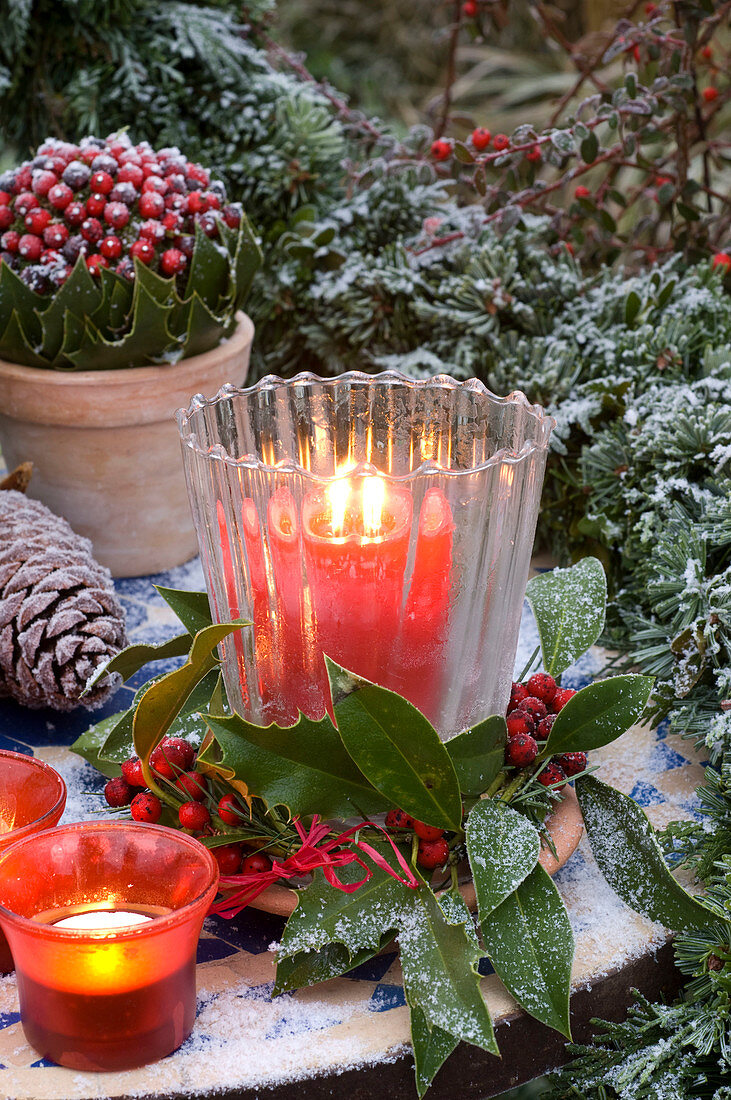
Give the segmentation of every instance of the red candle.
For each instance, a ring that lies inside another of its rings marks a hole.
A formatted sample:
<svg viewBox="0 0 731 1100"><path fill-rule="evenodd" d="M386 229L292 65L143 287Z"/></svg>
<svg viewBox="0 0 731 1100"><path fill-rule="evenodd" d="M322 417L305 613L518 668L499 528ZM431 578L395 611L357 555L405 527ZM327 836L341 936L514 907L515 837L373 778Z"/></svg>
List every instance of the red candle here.
<svg viewBox="0 0 731 1100"><path fill-rule="evenodd" d="M386 683L401 610L412 514L412 498L410 492L377 476L336 479L324 488L308 494L303 505L303 534L306 569L312 600L319 650L358 675L378 683Z"/></svg>
<svg viewBox="0 0 731 1100"><path fill-rule="evenodd" d="M171 829L135 823L81 823L49 830L22 840L0 856L0 919L15 957L23 1031L39 1054L74 1070L124 1070L160 1059L175 1050L191 1031L195 1013L195 952L202 923L217 887L217 864L206 848L193 838ZM139 923L118 925L114 918L122 911L152 918ZM66 921L83 913L93 927L75 927Z"/></svg>

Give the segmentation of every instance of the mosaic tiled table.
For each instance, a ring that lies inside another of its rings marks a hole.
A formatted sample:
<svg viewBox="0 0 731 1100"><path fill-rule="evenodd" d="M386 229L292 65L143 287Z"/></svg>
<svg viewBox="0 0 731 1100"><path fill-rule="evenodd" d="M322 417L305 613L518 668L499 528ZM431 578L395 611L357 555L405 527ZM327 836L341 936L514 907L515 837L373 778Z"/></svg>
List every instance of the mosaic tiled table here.
<svg viewBox="0 0 731 1100"><path fill-rule="evenodd" d="M342 978L272 1000L274 955L270 948L281 936L281 920L249 909L233 920L207 919L198 952L198 1014L193 1034L179 1051L154 1066L118 1074L89 1074L63 1069L43 1060L26 1044L20 1024L14 975L0 979L0 1097L10 1100L77 1100L124 1097L226 1096L240 1100L339 1097L400 1100L415 1097L406 1009L397 955L383 954ZM577 941L572 1002L574 1037L586 1039L591 1016L623 1015L634 985L652 997L677 985L667 933L622 905L603 881L585 840L555 880L566 902ZM436 1100L456 1095L479 1098L494 1095L561 1062L563 1039L521 1013L488 966L483 981L503 1056L500 1060L463 1044L439 1073L430 1095ZM702 779L702 762L688 743L661 730L633 729L612 745L591 755L601 777L637 798L656 826L697 813L694 791ZM101 781L92 768L69 752L67 747L91 721L85 711L63 716L51 711L34 712L4 701L0 706L0 747L34 754L58 768L70 786L64 821L86 819L99 812ZM132 640L161 641L175 632L175 620L146 578L118 582ZM151 580L178 588L203 588L198 561ZM595 649L565 677L564 683L579 687L602 663L602 653ZM125 708L145 676L140 674L91 719ZM526 611L516 666L520 669L535 645L535 627Z"/></svg>

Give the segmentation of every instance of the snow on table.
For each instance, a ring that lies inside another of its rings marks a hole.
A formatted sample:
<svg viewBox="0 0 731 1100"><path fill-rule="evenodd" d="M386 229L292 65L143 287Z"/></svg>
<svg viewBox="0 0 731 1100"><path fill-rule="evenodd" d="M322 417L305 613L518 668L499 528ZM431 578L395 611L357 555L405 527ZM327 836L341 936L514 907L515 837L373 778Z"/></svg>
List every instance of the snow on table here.
<svg viewBox="0 0 731 1100"><path fill-rule="evenodd" d="M155 1065L121 1073L93 1074L64 1069L44 1060L26 1043L20 1023L15 975L0 979L0 1096L13 1100L78 1100L122 1096L168 1097L178 1092L188 1096L292 1082L315 1075L335 1075L347 1069L409 1056L409 1024L397 954L381 954L344 977L273 999L274 947L282 932L281 919L248 909L232 921L208 918L198 950L198 1011L193 1033L180 1050ZM667 941L665 930L629 910L603 881L585 839L555 880L567 905L576 940L573 988L586 988ZM599 776L635 797L657 826L698 813L694 792L702 780L702 760L689 743L661 729L654 731L635 727L614 744L592 753L592 762L600 765ZM68 783L69 795L63 822L89 819L100 813L102 779L89 765L66 748L91 722L128 706L135 688L147 678L141 672L92 718L85 710L64 716L50 711L31 712L5 700L0 706L0 747L36 754L59 770ZM117 589L126 609L131 640L159 642L177 632L175 618L151 586L153 581L170 587L203 589L204 583L198 560L158 577L117 581ZM482 983L495 1023L515 1014L517 1006L487 965ZM563 677L565 685L579 687L602 667L604 654L596 647ZM517 675L537 644L535 625L526 606L516 662Z"/></svg>

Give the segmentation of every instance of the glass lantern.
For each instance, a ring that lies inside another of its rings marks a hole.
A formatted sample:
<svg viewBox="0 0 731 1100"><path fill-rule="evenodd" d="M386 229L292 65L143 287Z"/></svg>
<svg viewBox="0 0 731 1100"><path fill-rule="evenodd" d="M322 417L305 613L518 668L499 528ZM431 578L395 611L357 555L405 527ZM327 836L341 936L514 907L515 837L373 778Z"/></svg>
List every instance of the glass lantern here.
<svg viewBox="0 0 731 1100"><path fill-rule="evenodd" d="M303 373L288 381L270 375L246 390L226 385L210 400L197 395L178 416L189 495L214 619L219 622L241 617L253 623L223 643L224 677L231 706L255 724L293 725L300 713L317 720L331 707L323 654L358 675L400 693L424 713L445 740L507 706L552 420L520 393L498 398L476 380L460 382L443 375L419 382L392 371L373 376L352 371L329 380Z"/></svg>

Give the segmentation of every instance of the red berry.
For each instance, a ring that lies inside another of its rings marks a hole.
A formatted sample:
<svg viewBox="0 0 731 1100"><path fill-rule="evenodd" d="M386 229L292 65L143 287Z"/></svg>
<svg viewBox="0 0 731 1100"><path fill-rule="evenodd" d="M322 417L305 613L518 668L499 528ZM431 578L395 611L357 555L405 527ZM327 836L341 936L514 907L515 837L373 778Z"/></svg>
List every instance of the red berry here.
<svg viewBox="0 0 731 1100"><path fill-rule="evenodd" d="M271 870L272 864L271 860L265 855L259 852L255 852L244 859L241 866L241 873L265 873Z"/></svg>
<svg viewBox="0 0 731 1100"><path fill-rule="evenodd" d="M180 824L184 829L199 831L203 829L210 821L210 814L207 808L198 801L193 800L183 803L179 808L178 813Z"/></svg>
<svg viewBox="0 0 731 1100"><path fill-rule="evenodd" d="M242 860L242 851L240 845L222 845L210 850L216 860L221 875L234 875L239 871Z"/></svg>
<svg viewBox="0 0 731 1100"><path fill-rule="evenodd" d="M107 203L107 197L100 193L96 193L89 196L86 202L86 208L88 215L96 217L102 215Z"/></svg>
<svg viewBox="0 0 731 1100"><path fill-rule="evenodd" d="M576 693L576 689L566 688L557 688L557 690L552 701L552 709L557 715Z"/></svg>
<svg viewBox="0 0 731 1100"><path fill-rule="evenodd" d="M156 823L159 819L162 812L162 804L159 798L150 792L141 792L132 799L131 806L131 814L133 819L139 822Z"/></svg>
<svg viewBox="0 0 731 1100"><path fill-rule="evenodd" d="M221 206L221 201L218 195L213 192L208 191L203 193L203 198L207 204L209 210L219 210Z"/></svg>
<svg viewBox="0 0 731 1100"><path fill-rule="evenodd" d="M168 192L169 186L165 179L153 173L148 175L144 181L141 188L143 195L148 192L155 192L162 196Z"/></svg>
<svg viewBox="0 0 731 1100"><path fill-rule="evenodd" d="M104 218L106 222L114 228L118 230L122 228L128 223L130 216L130 212L128 208L124 203L118 202L108 202L104 208Z"/></svg>
<svg viewBox="0 0 731 1100"><path fill-rule="evenodd" d="M192 214L203 213L208 209L208 203L200 191L192 191L187 197L187 211Z"/></svg>
<svg viewBox="0 0 731 1100"><path fill-rule="evenodd" d="M583 185L578 185L575 190L575 195L577 199L585 198L589 198L591 194L590 189Z"/></svg>
<svg viewBox="0 0 731 1100"><path fill-rule="evenodd" d="M180 214L172 210L168 210L164 215L161 223L164 229L171 232L178 230L182 224L183 220Z"/></svg>
<svg viewBox="0 0 731 1100"><path fill-rule="evenodd" d="M109 268L109 261L102 254L90 254L85 257L85 263L90 274L94 277L99 277L100 275L101 268Z"/></svg>
<svg viewBox="0 0 731 1100"><path fill-rule="evenodd" d="M713 255L711 263L712 269L723 268L726 273L731 267L731 255L725 252L719 252Z"/></svg>
<svg viewBox="0 0 731 1100"><path fill-rule="evenodd" d="M512 683L510 699L508 706L508 712L515 710L523 700L529 697L530 693L526 685L514 682Z"/></svg>
<svg viewBox="0 0 731 1100"><path fill-rule="evenodd" d="M19 254L24 258L32 262L39 260L43 249L41 238L32 234L24 234L19 238L18 250Z"/></svg>
<svg viewBox="0 0 731 1100"><path fill-rule="evenodd" d="M173 748L180 752L183 756L185 769L189 769L193 763L196 753L195 747L188 741L181 737L164 737L160 743L161 747L167 750Z"/></svg>
<svg viewBox="0 0 731 1100"><path fill-rule="evenodd" d="M538 740L545 741L548 739L551 730L557 716L556 714L549 714L539 722L536 730L535 735Z"/></svg>
<svg viewBox="0 0 731 1100"><path fill-rule="evenodd" d="M199 165L191 163L187 163L185 167L185 176L198 182L204 187L208 187L210 183L210 176L208 171Z"/></svg>
<svg viewBox="0 0 731 1100"><path fill-rule="evenodd" d="M466 18L472 18L476 15L478 10L476 0L465 0L462 6L462 12Z"/></svg>
<svg viewBox="0 0 731 1100"><path fill-rule="evenodd" d="M471 138L473 146L477 151L482 151L489 146L491 139L491 134L489 130L485 128L475 128L472 133Z"/></svg>
<svg viewBox="0 0 731 1100"><path fill-rule="evenodd" d="M231 794L226 794L220 799L217 809L218 815L226 824L235 825L240 825L244 819L245 812L241 807L235 795Z"/></svg>
<svg viewBox="0 0 731 1100"><path fill-rule="evenodd" d="M49 211L45 209L37 209L29 212L24 219L24 226L31 232L37 234L42 234L43 230L51 223L51 215Z"/></svg>
<svg viewBox="0 0 731 1100"><path fill-rule="evenodd" d="M508 763L523 768L532 764L537 757L539 749L536 741L530 734L522 733L509 739L506 748L506 759Z"/></svg>
<svg viewBox="0 0 731 1100"><path fill-rule="evenodd" d="M27 165L23 165L15 174L15 179L16 187L18 192L27 192L32 183L32 169Z"/></svg>
<svg viewBox="0 0 731 1100"><path fill-rule="evenodd" d="M0 206L0 229L8 229L13 224L15 217L9 206Z"/></svg>
<svg viewBox="0 0 731 1100"><path fill-rule="evenodd" d="M205 777L196 771L187 771L177 777L176 784L177 788L190 799L197 801L202 801L205 797L207 793L207 781Z"/></svg>
<svg viewBox="0 0 731 1100"><path fill-rule="evenodd" d="M108 804L113 807L117 807L129 805L131 796L131 788L125 779L121 775L108 781L104 788L104 796Z"/></svg>
<svg viewBox="0 0 731 1100"><path fill-rule="evenodd" d="M587 755L583 752L572 752L562 754L556 757L556 763L563 769L567 776L572 777L584 771L587 765Z"/></svg>
<svg viewBox="0 0 731 1100"><path fill-rule="evenodd" d="M449 847L447 842L442 838L431 841L420 841L418 848L417 861L420 866L426 869L434 869L445 864L449 856Z"/></svg>
<svg viewBox="0 0 731 1100"><path fill-rule="evenodd" d="M74 193L72 189L64 183L58 183L48 191L48 201L56 210L65 210L72 201L74 197Z"/></svg>
<svg viewBox="0 0 731 1100"><path fill-rule="evenodd" d="M52 187L58 183L58 178L53 172L45 170L38 170L33 172L32 179L32 189L35 194L44 197L48 194Z"/></svg>
<svg viewBox="0 0 731 1100"><path fill-rule="evenodd" d="M538 145L534 145L526 154L526 159L530 162L536 163L542 161L542 155L540 147Z"/></svg>
<svg viewBox="0 0 731 1100"><path fill-rule="evenodd" d="M46 227L43 232L43 240L47 247L57 249L62 247L67 241L69 236L69 232L66 226L61 223L56 223Z"/></svg>
<svg viewBox="0 0 731 1100"><path fill-rule="evenodd" d="M529 696L521 702L518 708L517 713L525 712L531 714L537 723L545 717L547 713L547 708L543 700L533 696Z"/></svg>
<svg viewBox="0 0 731 1100"><path fill-rule="evenodd" d="M701 51L701 55L705 60L709 61L713 58L713 53L712 48L707 44Z"/></svg>
<svg viewBox="0 0 731 1100"><path fill-rule="evenodd" d="M545 672L539 672L530 677L526 685L530 695L543 701L546 705L550 704L556 692L557 688L556 682L554 678Z"/></svg>
<svg viewBox="0 0 731 1100"><path fill-rule="evenodd" d="M414 819L404 811L400 809L395 809L388 812L385 819L385 824L388 829L392 828L409 829L414 827Z"/></svg>
<svg viewBox="0 0 731 1100"><path fill-rule="evenodd" d="M527 712L517 711L508 716L506 720L508 735L510 737L527 734L532 735L536 728L536 721L533 715Z"/></svg>
<svg viewBox="0 0 731 1100"><path fill-rule="evenodd" d="M123 776L127 782L132 787L145 787L145 782L143 774L141 761L136 756L123 762L121 766Z"/></svg>
<svg viewBox="0 0 731 1100"><path fill-rule="evenodd" d="M224 207L222 211L222 214L225 224L231 228L238 228L241 223L242 217L242 211L235 205L231 204Z"/></svg>
<svg viewBox="0 0 731 1100"><path fill-rule="evenodd" d="M66 222L72 226L79 226L86 219L86 208L84 204L76 201L69 204L64 211L64 218Z"/></svg>
<svg viewBox="0 0 731 1100"><path fill-rule="evenodd" d="M547 787L560 783L561 785L553 788L560 791L565 786L566 774L562 767L552 760L537 777L538 781L543 785Z"/></svg>
<svg viewBox="0 0 731 1100"><path fill-rule="evenodd" d="M155 253L154 247L147 240L139 239L132 244L130 251L130 255L137 258L144 264L149 265L154 257Z"/></svg>
<svg viewBox="0 0 731 1100"><path fill-rule="evenodd" d="M712 86L708 86L703 91L703 97L706 102L710 103L716 100L719 94L718 89Z"/></svg>
<svg viewBox="0 0 731 1100"><path fill-rule="evenodd" d="M156 218L161 216L165 209L165 199L161 194L154 190L146 190L140 197L138 206L140 215L145 218Z"/></svg>
<svg viewBox="0 0 731 1100"><path fill-rule="evenodd" d="M202 214L197 220L197 223L206 236L213 238L217 237L219 233L218 226L218 218L211 212Z"/></svg>
<svg viewBox="0 0 731 1100"><path fill-rule="evenodd" d="M23 192L15 199L14 207L16 215L23 217L30 211L39 207L39 201L37 197L29 192Z"/></svg>
<svg viewBox="0 0 731 1100"><path fill-rule="evenodd" d="M442 838L444 834L444 830L415 820L413 826L415 834L423 841L432 842Z"/></svg>
<svg viewBox="0 0 731 1100"><path fill-rule="evenodd" d="M130 161L126 161L117 174L117 182L130 182L138 189L144 181L144 174L142 168L137 164Z"/></svg>
<svg viewBox="0 0 731 1100"><path fill-rule="evenodd" d="M10 230L2 234L0 241L3 250L12 253L17 253L20 239L20 234L16 231Z"/></svg>
<svg viewBox="0 0 731 1100"><path fill-rule="evenodd" d="M434 159L440 161L448 160L452 153L452 143L443 139L438 139L433 142L431 146L431 154Z"/></svg>
<svg viewBox="0 0 731 1100"><path fill-rule="evenodd" d="M185 762L186 757L179 747L164 740L150 753L150 765L158 775L168 779L175 779L182 772L186 770Z"/></svg>
<svg viewBox="0 0 731 1100"><path fill-rule="evenodd" d="M184 271L187 265L187 260L185 256L179 249L172 248L163 252L160 259L160 268L163 274L170 276L175 275Z"/></svg>
<svg viewBox="0 0 731 1100"><path fill-rule="evenodd" d="M110 260L117 259L121 256L123 248L121 240L115 236L108 236L103 239L99 247L101 255Z"/></svg>
<svg viewBox="0 0 731 1100"><path fill-rule="evenodd" d="M84 239L90 242L94 243L101 240L104 235L104 230L101 222L96 218L92 217L84 220L81 225L81 234Z"/></svg>
<svg viewBox="0 0 731 1100"><path fill-rule="evenodd" d="M5 206L9 204L11 199L11 195L9 192L0 190L0 206Z"/></svg>
<svg viewBox="0 0 731 1100"><path fill-rule="evenodd" d="M162 241L165 237L165 228L162 223L154 219L147 219L140 227L139 231L140 237L153 242Z"/></svg>
<svg viewBox="0 0 731 1100"><path fill-rule="evenodd" d="M111 191L114 186L114 179L107 171L98 171L93 173L90 179L89 184L91 191L99 194L106 195Z"/></svg>
<svg viewBox="0 0 731 1100"><path fill-rule="evenodd" d="M493 139L493 144L496 151L503 151L509 147L510 141L507 135L498 132Z"/></svg>

